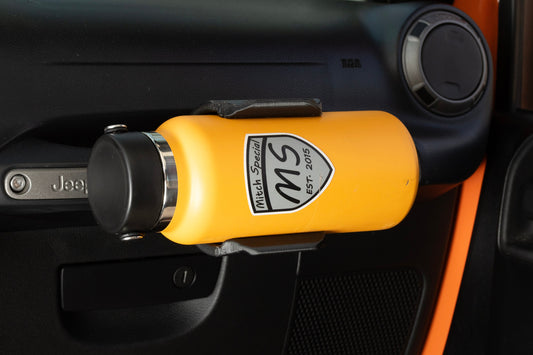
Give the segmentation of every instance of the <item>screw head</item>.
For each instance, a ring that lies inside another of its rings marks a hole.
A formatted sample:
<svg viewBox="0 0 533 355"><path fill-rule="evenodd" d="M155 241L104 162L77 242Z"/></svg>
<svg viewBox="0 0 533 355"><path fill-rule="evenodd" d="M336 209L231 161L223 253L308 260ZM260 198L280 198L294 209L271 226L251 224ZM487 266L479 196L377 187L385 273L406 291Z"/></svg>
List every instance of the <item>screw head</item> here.
<svg viewBox="0 0 533 355"><path fill-rule="evenodd" d="M23 175L17 174L12 177L9 183L9 185L12 191L16 193L20 193L24 191L27 185L27 181L25 177Z"/></svg>
<svg viewBox="0 0 533 355"><path fill-rule="evenodd" d="M173 276L173 281L176 287L180 288L184 288L192 286L196 280L196 274L194 270L190 267L186 266L178 268Z"/></svg>

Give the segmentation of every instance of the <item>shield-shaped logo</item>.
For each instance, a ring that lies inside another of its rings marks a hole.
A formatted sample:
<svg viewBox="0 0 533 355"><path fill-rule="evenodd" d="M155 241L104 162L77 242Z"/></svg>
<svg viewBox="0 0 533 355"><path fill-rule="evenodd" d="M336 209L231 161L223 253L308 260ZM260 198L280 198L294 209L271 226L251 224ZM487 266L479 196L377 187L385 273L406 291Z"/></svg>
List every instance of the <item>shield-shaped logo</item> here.
<svg viewBox="0 0 533 355"><path fill-rule="evenodd" d="M327 188L334 174L334 167L326 155L317 147L310 142L296 135L285 133L246 135L245 144L245 175L249 205L252 214L263 214L286 213L298 211L312 202Z"/></svg>

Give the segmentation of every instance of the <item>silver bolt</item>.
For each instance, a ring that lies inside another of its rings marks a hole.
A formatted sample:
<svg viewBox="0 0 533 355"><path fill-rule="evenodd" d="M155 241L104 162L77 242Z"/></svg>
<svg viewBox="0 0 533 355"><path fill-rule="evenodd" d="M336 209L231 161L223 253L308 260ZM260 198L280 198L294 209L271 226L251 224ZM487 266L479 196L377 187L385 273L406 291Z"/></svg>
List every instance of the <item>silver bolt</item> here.
<svg viewBox="0 0 533 355"><path fill-rule="evenodd" d="M12 191L16 193L20 193L24 191L27 185L27 181L25 177L23 175L17 174L12 177L10 181L9 185Z"/></svg>
<svg viewBox="0 0 533 355"><path fill-rule="evenodd" d="M112 124L114 125L109 125L104 128L104 134L112 134L123 133L128 131L127 125L123 124Z"/></svg>
<svg viewBox="0 0 533 355"><path fill-rule="evenodd" d="M141 239L145 236L141 233L131 232L133 233L126 233L118 236L121 241L129 241L134 240Z"/></svg>

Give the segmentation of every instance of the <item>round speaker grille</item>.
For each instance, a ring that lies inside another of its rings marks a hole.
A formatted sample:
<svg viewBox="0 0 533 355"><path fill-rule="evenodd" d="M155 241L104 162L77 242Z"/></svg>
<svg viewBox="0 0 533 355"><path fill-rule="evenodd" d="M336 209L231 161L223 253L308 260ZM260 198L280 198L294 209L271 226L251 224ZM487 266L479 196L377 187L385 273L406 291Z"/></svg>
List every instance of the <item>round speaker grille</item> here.
<svg viewBox="0 0 533 355"><path fill-rule="evenodd" d="M483 93L488 79L488 71L487 54L480 38L473 27L459 15L447 11L439 10L426 13L414 21L407 32L403 42L402 51L402 64L404 77L412 93L421 104L431 111L440 115L453 116L467 112L475 105Z"/></svg>

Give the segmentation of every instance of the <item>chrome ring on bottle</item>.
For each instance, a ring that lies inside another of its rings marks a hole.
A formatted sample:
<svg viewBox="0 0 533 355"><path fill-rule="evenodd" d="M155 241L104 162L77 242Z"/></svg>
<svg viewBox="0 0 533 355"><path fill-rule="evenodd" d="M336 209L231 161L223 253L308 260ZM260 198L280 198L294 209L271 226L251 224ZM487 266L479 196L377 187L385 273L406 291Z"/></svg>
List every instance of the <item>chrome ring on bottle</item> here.
<svg viewBox="0 0 533 355"><path fill-rule="evenodd" d="M157 150L161 160L163 171L164 180L165 180L163 196L163 201L160 216L153 230L160 231L166 228L170 222L174 214L177 201L178 187L177 169L173 153L168 143L159 133L153 132L141 132L145 135L152 141Z"/></svg>

